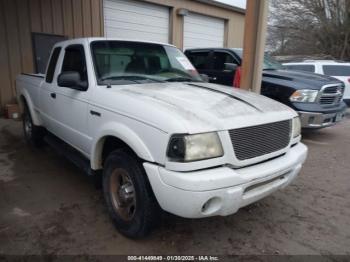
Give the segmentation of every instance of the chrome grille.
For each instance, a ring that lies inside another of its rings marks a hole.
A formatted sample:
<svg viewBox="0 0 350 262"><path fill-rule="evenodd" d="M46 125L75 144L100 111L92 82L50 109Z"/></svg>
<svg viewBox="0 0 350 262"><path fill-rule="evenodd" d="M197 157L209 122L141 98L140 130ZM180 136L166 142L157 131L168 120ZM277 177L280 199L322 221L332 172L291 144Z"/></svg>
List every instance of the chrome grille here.
<svg viewBox="0 0 350 262"><path fill-rule="evenodd" d="M333 85L329 86L326 86L321 89L319 97L319 103L322 105L335 105L339 104L342 100L344 92L344 86L340 85Z"/></svg>
<svg viewBox="0 0 350 262"><path fill-rule="evenodd" d="M321 104L330 105L334 104L336 100L336 97L322 97L321 96L320 101Z"/></svg>
<svg viewBox="0 0 350 262"><path fill-rule="evenodd" d="M248 127L230 130L229 132L234 150L237 159L241 161L250 159L258 157L278 151L286 148L289 144L291 136L291 131L292 121L288 120L284 121L255 126Z"/></svg>

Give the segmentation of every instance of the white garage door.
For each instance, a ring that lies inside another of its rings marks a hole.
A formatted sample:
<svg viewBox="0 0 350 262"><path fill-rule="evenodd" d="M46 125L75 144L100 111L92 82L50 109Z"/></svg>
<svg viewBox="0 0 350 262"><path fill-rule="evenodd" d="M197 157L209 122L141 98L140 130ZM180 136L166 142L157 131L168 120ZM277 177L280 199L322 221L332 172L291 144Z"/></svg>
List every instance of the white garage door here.
<svg viewBox="0 0 350 262"><path fill-rule="evenodd" d="M184 17L184 50L191 48L212 47L224 47L224 42L225 20L211 17L192 13L190 13Z"/></svg>
<svg viewBox="0 0 350 262"><path fill-rule="evenodd" d="M166 7L147 3L139 1L121 0L104 0L104 19L105 37L113 37L127 39L145 40L152 41L169 43L169 9Z"/></svg>

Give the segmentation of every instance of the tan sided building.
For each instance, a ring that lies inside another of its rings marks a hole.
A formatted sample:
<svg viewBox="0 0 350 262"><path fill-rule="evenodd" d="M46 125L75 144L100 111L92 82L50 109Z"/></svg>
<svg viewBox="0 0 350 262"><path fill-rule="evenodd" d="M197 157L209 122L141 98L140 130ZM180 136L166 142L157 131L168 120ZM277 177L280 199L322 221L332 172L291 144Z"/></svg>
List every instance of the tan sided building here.
<svg viewBox="0 0 350 262"><path fill-rule="evenodd" d="M241 47L243 43L245 11L242 9L209 0L0 0L0 101L1 111L6 104L15 102L15 76L20 73L44 73L52 45L57 42L69 38L96 36L101 36L143 40L171 43L182 49L198 47Z"/></svg>

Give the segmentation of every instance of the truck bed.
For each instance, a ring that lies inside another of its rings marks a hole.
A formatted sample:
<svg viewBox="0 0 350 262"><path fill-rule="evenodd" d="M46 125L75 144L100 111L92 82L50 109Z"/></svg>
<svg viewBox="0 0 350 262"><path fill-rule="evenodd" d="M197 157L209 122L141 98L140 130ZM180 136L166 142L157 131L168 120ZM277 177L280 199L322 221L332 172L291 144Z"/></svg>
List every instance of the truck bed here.
<svg viewBox="0 0 350 262"><path fill-rule="evenodd" d="M32 109L36 109L38 105L39 101L38 100L40 97L40 89L45 77L45 75L41 74L21 74L16 77L16 91L17 96L23 95L26 97L27 103L31 103L33 107ZM20 97L18 97L17 101L20 101Z"/></svg>

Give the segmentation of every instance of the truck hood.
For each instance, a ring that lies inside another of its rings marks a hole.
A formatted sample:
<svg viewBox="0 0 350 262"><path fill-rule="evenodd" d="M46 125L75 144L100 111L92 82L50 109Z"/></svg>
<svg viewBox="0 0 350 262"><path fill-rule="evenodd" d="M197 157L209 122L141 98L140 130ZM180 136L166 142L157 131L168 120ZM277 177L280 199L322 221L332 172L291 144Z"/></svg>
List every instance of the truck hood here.
<svg viewBox="0 0 350 262"><path fill-rule="evenodd" d="M342 82L332 77L307 72L288 70L263 70L263 81L267 82L271 81L275 82L279 80L284 81L288 81L291 85L297 89L304 89L306 88L318 90L323 86L329 84L338 84Z"/></svg>
<svg viewBox="0 0 350 262"><path fill-rule="evenodd" d="M250 92L214 84L204 83L152 83L148 84L141 84L117 86L112 86L112 88L101 88L100 98L96 97L99 101L103 100L105 106L115 111L148 124L169 133L198 133L224 130L290 119L297 115L292 109L280 103L263 96Z"/></svg>

